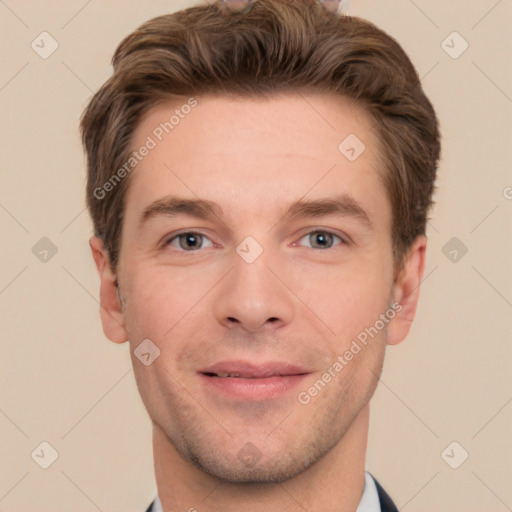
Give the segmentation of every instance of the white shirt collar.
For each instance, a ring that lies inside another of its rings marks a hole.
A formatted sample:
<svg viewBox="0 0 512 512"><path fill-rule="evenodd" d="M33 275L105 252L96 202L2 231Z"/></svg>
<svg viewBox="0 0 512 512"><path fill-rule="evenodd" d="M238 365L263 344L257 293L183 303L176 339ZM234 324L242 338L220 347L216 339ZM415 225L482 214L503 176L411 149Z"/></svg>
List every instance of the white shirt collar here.
<svg viewBox="0 0 512 512"><path fill-rule="evenodd" d="M376 485L370 473L366 471L365 474L365 483L363 493L359 504L357 508L356 512L381 512L380 502Z"/></svg>
<svg viewBox="0 0 512 512"><path fill-rule="evenodd" d="M162 505L160 501L159 497L157 494L152 510L152 512L163 512Z"/></svg>
<svg viewBox="0 0 512 512"><path fill-rule="evenodd" d="M375 483L370 473L366 471L365 474L365 483L363 493L359 504L357 508L356 512L381 512L379 496ZM163 512L162 505L157 494L153 507L152 512Z"/></svg>

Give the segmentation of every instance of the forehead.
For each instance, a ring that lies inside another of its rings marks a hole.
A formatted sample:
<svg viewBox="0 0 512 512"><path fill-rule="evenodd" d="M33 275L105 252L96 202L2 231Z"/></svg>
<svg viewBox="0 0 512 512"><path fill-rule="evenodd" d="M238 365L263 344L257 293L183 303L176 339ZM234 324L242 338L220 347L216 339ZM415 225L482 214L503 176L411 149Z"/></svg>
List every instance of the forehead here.
<svg viewBox="0 0 512 512"><path fill-rule="evenodd" d="M145 141L146 137L151 136L158 145L172 144L172 140L177 142L187 138L189 142L201 147L205 142L207 146L214 141L219 151L232 150L243 141L245 150L256 149L260 153L272 150L280 154L293 150L294 154L305 154L311 150L314 156L329 147L331 153L338 154L338 146L345 135L352 134L362 139L370 146L376 146L377 138L372 130L373 122L365 108L349 98L337 95L316 93L310 94L296 92L270 95L266 97L202 96L194 98L184 97L153 107L140 120L132 138L132 147L136 148ZM259 146L259 142L265 138L273 143L264 147ZM174 148L177 155L181 151L177 143ZM321 138L324 144L319 144Z"/></svg>
<svg viewBox="0 0 512 512"><path fill-rule="evenodd" d="M378 141L372 129L372 120L364 110L347 98L324 94L306 95L295 93L267 98L198 97L193 100L182 98L153 108L142 118L133 135L131 147L135 152L149 143L152 148L133 171L127 197L127 222L132 210L142 211L151 203L167 194L212 200L221 204L235 215L241 210L260 209L264 205L283 206L306 196L312 199L330 194L349 192L368 205L369 212L386 217L389 206L383 198L384 191L377 162Z"/></svg>

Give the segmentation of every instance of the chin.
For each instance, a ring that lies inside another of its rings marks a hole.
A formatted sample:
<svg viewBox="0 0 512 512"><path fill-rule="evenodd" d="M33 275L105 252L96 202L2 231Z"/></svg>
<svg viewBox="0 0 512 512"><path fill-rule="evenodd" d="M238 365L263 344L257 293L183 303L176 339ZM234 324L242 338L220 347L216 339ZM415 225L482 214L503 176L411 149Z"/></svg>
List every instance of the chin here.
<svg viewBox="0 0 512 512"><path fill-rule="evenodd" d="M273 453L262 453L250 442L244 445L237 453L223 453L200 449L194 450L190 445L182 455L198 469L221 481L240 484L260 485L284 482L297 476L321 459L331 448L331 443L314 443L302 447L297 451L292 451L286 446L273 449Z"/></svg>
<svg viewBox="0 0 512 512"><path fill-rule="evenodd" d="M308 465L297 462L293 463L284 463L281 461L268 461L260 463L250 468L236 460L231 464L224 461L216 464L212 461L203 461L191 458L191 462L200 470L219 480L235 484L245 484L253 486L259 486L267 484L272 484L284 482L296 476L306 470Z"/></svg>

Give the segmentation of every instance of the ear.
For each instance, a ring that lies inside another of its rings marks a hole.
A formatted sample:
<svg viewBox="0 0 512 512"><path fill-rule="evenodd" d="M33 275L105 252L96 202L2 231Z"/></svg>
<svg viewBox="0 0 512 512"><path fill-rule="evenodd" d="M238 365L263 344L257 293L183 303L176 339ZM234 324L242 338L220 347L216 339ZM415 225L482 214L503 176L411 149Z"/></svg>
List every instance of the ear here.
<svg viewBox="0 0 512 512"><path fill-rule="evenodd" d="M388 336L387 343L390 345L395 345L403 341L409 332L414 319L419 298L420 286L425 266L427 240L425 236L418 236L409 250L405 259L403 267L394 283L394 301L397 305L395 309L396 315L389 324L388 329Z"/></svg>
<svg viewBox="0 0 512 512"><path fill-rule="evenodd" d="M108 254L104 247L103 240L97 237L92 237L89 241L92 253L100 278L100 314L104 333L107 338L113 342L118 343L123 343L128 341L129 337L125 328L125 322L120 299L118 295L118 289L116 276L112 273Z"/></svg>

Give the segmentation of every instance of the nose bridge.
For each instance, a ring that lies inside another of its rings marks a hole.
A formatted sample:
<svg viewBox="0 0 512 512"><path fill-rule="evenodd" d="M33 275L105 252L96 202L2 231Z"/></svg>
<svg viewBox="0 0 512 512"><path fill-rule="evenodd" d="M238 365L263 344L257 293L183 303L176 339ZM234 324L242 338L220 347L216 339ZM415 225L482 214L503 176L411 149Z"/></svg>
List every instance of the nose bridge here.
<svg viewBox="0 0 512 512"><path fill-rule="evenodd" d="M231 327L237 325L247 330L254 331L260 329L266 324L283 325L289 322L293 316L293 298L282 283L269 268L279 267L278 259L270 249L264 249L248 237L238 246L232 259L233 267L226 279L218 289L214 307L217 320L226 326Z"/></svg>

